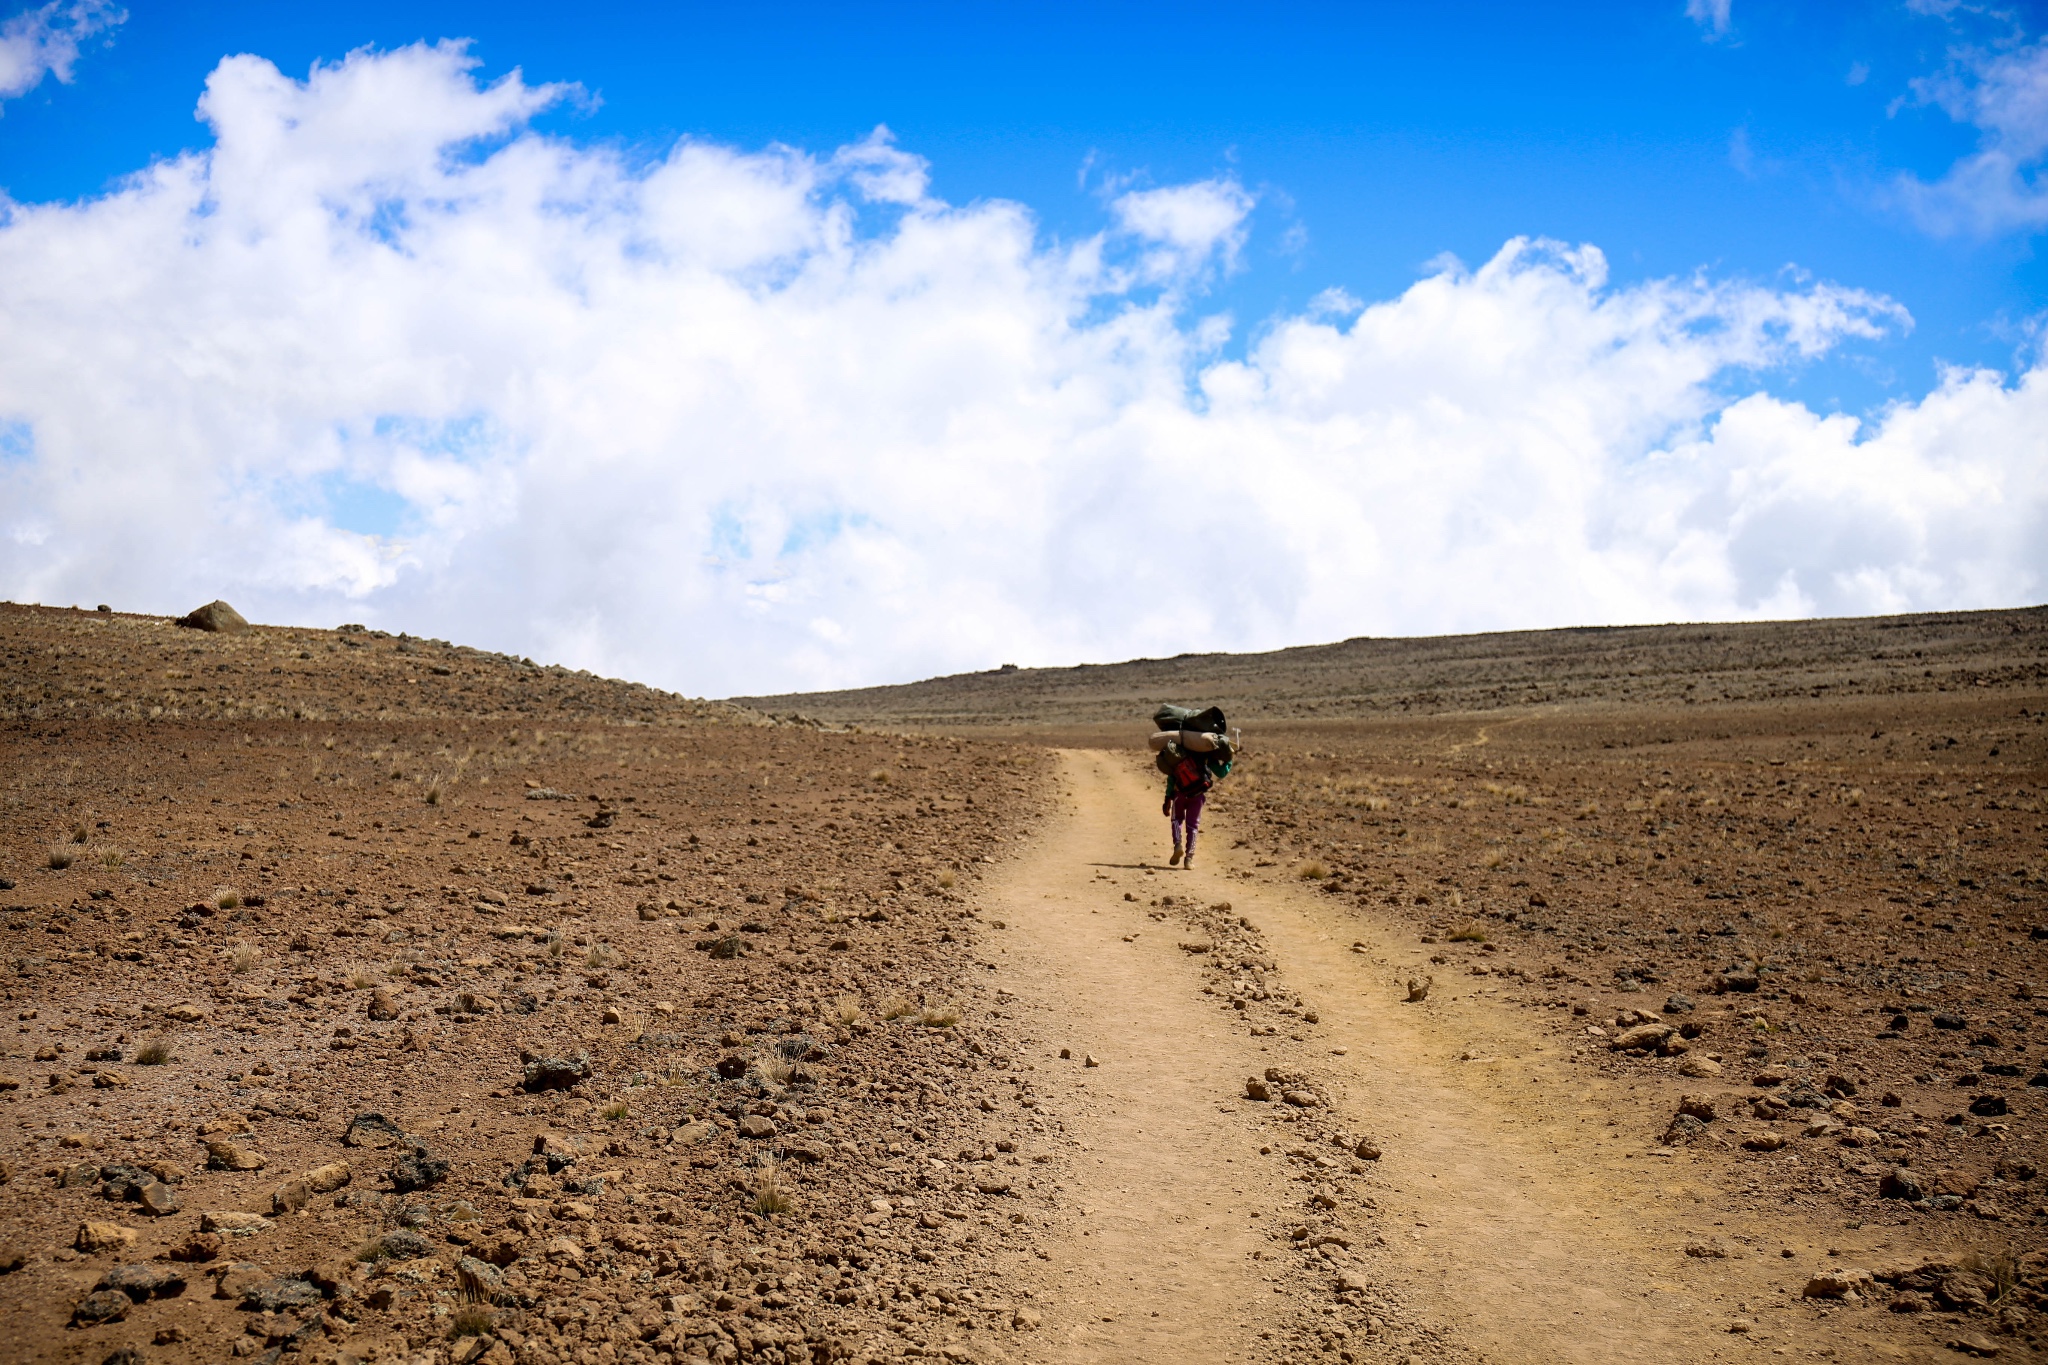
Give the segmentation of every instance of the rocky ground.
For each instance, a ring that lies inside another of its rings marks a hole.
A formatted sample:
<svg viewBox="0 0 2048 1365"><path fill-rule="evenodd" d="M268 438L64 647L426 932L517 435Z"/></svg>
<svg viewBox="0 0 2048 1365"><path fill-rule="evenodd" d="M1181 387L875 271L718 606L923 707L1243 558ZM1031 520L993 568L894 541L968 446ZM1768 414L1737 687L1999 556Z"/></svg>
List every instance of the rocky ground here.
<svg viewBox="0 0 2048 1365"><path fill-rule="evenodd" d="M2048 862L2048 612L1479 637L990 674L828 697L722 704L377 631L183 630L160 618L0 605L0 977L16 1031L0 1067L0 1320L21 1359L135 1363L229 1356L472 1365L943 1359L1327 1361L2034 1358L2048 1305ZM1166 868L1141 717L1160 700L1225 702L1252 743L1212 801L1199 871Z"/></svg>
<svg viewBox="0 0 2048 1365"><path fill-rule="evenodd" d="M1034 812L1038 756L999 746L835 733L430 642L349 630L184 631L159 618L0 607L0 931L12 1035L0 1065L0 1323L16 1360L402 1359L507 1362L873 1359L1030 1330L1038 1312L990 1270L995 1256L1020 1254L1053 1195L1058 1122L1033 1113L1033 1077L976 999L972 890Z"/></svg>
<svg viewBox="0 0 2048 1365"><path fill-rule="evenodd" d="M1682 1169L1681 1181L1612 1177L1614 1198L1705 1200L1717 1212L1682 1249L1701 1266L1783 1251L1785 1282L1770 1289L1823 1315L1850 1303L1866 1350L2024 1354L2041 1345L2048 1292L2048 820L2048 610L1944 616L1375 641L1248 656L1193 656L1102 667L994 672L853 693L752 700L761 708L955 735L1053 735L1069 745L1115 744L1156 701L1220 702L1249 729L1249 755L1211 800L1213 870L1257 897L1311 892L1321 934L1346 942L1387 991L1416 991L1419 1011L1486 1006L1491 1024L1425 1026L1436 1042L1463 1035L1464 1089L1525 1112L1555 1148ZM1317 1002L1249 924L1181 905L1173 913L1221 945L1205 989L1249 1026L1317 1042ZM1314 1154L1340 1177L1361 1124L1332 1118ZM1516 1098L1515 1086L1540 1081L1577 1091L1555 1108ZM1359 1094L1352 1113L1372 1111L1371 1072L1344 1066ZM1765 1318L1731 1311L1730 1335L1745 1338Z"/></svg>

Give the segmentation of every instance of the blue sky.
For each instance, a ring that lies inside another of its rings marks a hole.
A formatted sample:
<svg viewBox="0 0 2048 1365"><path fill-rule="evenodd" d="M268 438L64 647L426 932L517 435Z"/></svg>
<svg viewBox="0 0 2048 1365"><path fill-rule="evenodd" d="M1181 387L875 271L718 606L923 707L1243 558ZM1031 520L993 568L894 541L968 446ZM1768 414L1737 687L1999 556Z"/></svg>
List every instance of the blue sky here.
<svg viewBox="0 0 2048 1365"><path fill-rule="evenodd" d="M933 193L956 204L996 196L1028 204L1050 235L1093 232L1106 188L1232 174L1261 197L1242 268L1211 296L1243 324L1236 339L1332 285L1369 299L1400 291L1442 252L1475 263L1518 234L1597 244L1621 281L1704 270L1769 282L1788 267L1891 296L1912 312L1912 330L1781 376L1778 386L1816 406L1857 410L1926 389L1939 362L2010 367L2048 293L2036 232L1925 231L1890 191L1901 173L1932 181L1976 144L1978 131L1915 97L1912 83L1943 71L1953 50L2040 29L2038 7L2009 5L1986 16L1937 4L1736 4L1723 27L1678 3L1297 5L1262 15L1239 5L867 5L131 4L126 21L88 42L69 84L49 80L7 106L0 127L0 188L24 202L90 196L147 162L208 144L192 106L206 75L225 54L254 52L293 76L361 47L468 37L485 79L519 67L530 82L576 82L592 97L543 115L540 128L658 156L681 135L743 146L838 147L885 123L904 148L931 161Z"/></svg>
<svg viewBox="0 0 2048 1365"><path fill-rule="evenodd" d="M880 682L966 669L1501 628L1958 609L2048 601L2048 273L2048 30L2041 7L1960 3L1237 6L157 5L0 3L0 597L174 612L223 596L260 621L377 623L715 696Z"/></svg>

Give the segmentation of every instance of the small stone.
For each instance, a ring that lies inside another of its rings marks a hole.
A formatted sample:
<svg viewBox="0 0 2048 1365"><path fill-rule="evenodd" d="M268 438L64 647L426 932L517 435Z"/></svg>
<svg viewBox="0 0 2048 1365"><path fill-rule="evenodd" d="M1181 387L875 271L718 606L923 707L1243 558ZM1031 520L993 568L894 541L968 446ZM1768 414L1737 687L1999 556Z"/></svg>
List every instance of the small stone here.
<svg viewBox="0 0 2048 1365"><path fill-rule="evenodd" d="M268 1220L258 1213L227 1210L209 1210L201 1212L201 1232L238 1236L249 1236L265 1230L270 1226Z"/></svg>
<svg viewBox="0 0 2048 1365"><path fill-rule="evenodd" d="M1979 1357L1990 1358L1997 1356L2002 1349L2000 1344L1983 1335L1970 1333L1949 1340L1946 1344L1949 1349Z"/></svg>
<svg viewBox="0 0 2048 1365"><path fill-rule="evenodd" d="M400 1008L396 1000L387 988L379 987L371 992L367 1007L367 1017L374 1021L387 1022L399 1018Z"/></svg>
<svg viewBox="0 0 2048 1365"><path fill-rule="evenodd" d="M1671 1025L1653 1022L1640 1024L1626 1030L1611 1041L1609 1045L1611 1051L1645 1051L1654 1050L1663 1045L1675 1032Z"/></svg>
<svg viewBox="0 0 2048 1365"><path fill-rule="evenodd" d="M1786 1144L1786 1139L1782 1134L1775 1132L1762 1132L1744 1139L1741 1145L1747 1150L1759 1152L1770 1152L1782 1149Z"/></svg>
<svg viewBox="0 0 2048 1365"><path fill-rule="evenodd" d="M180 1204L176 1191L171 1185L159 1180L153 1180L142 1186L137 1196L137 1202L145 1213L155 1217L171 1216L180 1211Z"/></svg>
<svg viewBox="0 0 2048 1365"><path fill-rule="evenodd" d="M1678 1113L1688 1115L1704 1123L1713 1122L1717 1116L1716 1100L1711 1096L1703 1094L1686 1094L1681 1096Z"/></svg>
<svg viewBox="0 0 2048 1365"><path fill-rule="evenodd" d="M1917 1175L1907 1167L1898 1167L1880 1179L1879 1197L1906 1200L1910 1202L1916 1202L1926 1197L1926 1192Z"/></svg>
<svg viewBox="0 0 2048 1365"><path fill-rule="evenodd" d="M396 1124L380 1113L368 1112L357 1114L351 1121L344 1133L342 1140L345 1146L384 1149L404 1144L407 1136Z"/></svg>
<svg viewBox="0 0 2048 1365"><path fill-rule="evenodd" d="M1673 1116L1662 1137L1663 1145L1669 1147L1688 1145L1706 1135L1706 1126L1700 1119L1689 1113L1681 1112Z"/></svg>
<svg viewBox="0 0 2048 1365"><path fill-rule="evenodd" d="M1255 1101L1269 1101L1271 1097L1271 1090L1267 1082L1257 1077L1248 1077L1245 1082L1244 1088L1246 1098Z"/></svg>
<svg viewBox="0 0 2048 1365"><path fill-rule="evenodd" d="M1752 1076L1752 1085L1762 1088L1771 1088L1783 1084L1789 1076L1787 1069L1781 1066L1771 1065L1761 1069Z"/></svg>
<svg viewBox="0 0 2048 1365"><path fill-rule="evenodd" d="M1010 1324L1013 1331L1038 1331L1042 1325L1042 1317L1035 1309L1019 1306L1012 1312Z"/></svg>
<svg viewBox="0 0 2048 1365"><path fill-rule="evenodd" d="M533 1057L524 1061L523 1087L531 1092L570 1088L590 1075L591 1068L588 1052L580 1052L572 1057Z"/></svg>
<svg viewBox="0 0 2048 1365"><path fill-rule="evenodd" d="M321 1302L322 1296L318 1288L304 1279L293 1277L281 1277L249 1288L243 1293L241 1301L242 1307L252 1311L277 1312L292 1308L310 1306Z"/></svg>
<svg viewBox="0 0 2048 1365"><path fill-rule="evenodd" d="M103 1251L126 1248L136 1240L136 1231L114 1223L87 1221L80 1224L73 1245L76 1250L90 1255Z"/></svg>
<svg viewBox="0 0 2048 1365"><path fill-rule="evenodd" d="M183 1241L167 1249L165 1256L174 1261L191 1263L210 1262L218 1256L224 1245L217 1234L205 1232L194 1232Z"/></svg>
<svg viewBox="0 0 2048 1365"><path fill-rule="evenodd" d="M215 600L190 612L175 623L179 626L211 633L238 634L250 630L250 623L229 604L222 600Z"/></svg>
<svg viewBox="0 0 2048 1365"><path fill-rule="evenodd" d="M1695 1055L1686 1057L1676 1068L1679 1075L1694 1078L1709 1078L1721 1074L1723 1068L1721 1064L1704 1057Z"/></svg>
<svg viewBox="0 0 2048 1365"><path fill-rule="evenodd" d="M452 1170L449 1162L434 1157L426 1147L422 1146L401 1156L388 1173L395 1189L398 1193L407 1193L428 1188L446 1179Z"/></svg>
<svg viewBox="0 0 2048 1365"><path fill-rule="evenodd" d="M774 1136L778 1129L772 1120L760 1115L747 1115L740 1120L738 1126L739 1133L743 1138L762 1139Z"/></svg>
<svg viewBox="0 0 2048 1365"><path fill-rule="evenodd" d="M267 1159L253 1150L226 1138L211 1138L205 1144L208 1156L207 1163L209 1169L232 1171L252 1171L262 1169L267 1163Z"/></svg>
<svg viewBox="0 0 2048 1365"><path fill-rule="evenodd" d="M1360 1140L1353 1149L1353 1155L1360 1160L1369 1161L1376 1161L1382 1158L1382 1150L1378 1144L1370 1140Z"/></svg>
<svg viewBox="0 0 2048 1365"><path fill-rule="evenodd" d="M1725 1245L1716 1239L1688 1243L1683 1249L1685 1256L1698 1259L1724 1259L1729 1255Z"/></svg>
<svg viewBox="0 0 2048 1365"><path fill-rule="evenodd" d="M220 1268L216 1276L215 1299L239 1301L251 1290L269 1281L272 1277L264 1267L250 1262L236 1262Z"/></svg>
<svg viewBox="0 0 2048 1365"><path fill-rule="evenodd" d="M1094 1068L1100 1065L1099 1061L1091 1054L1085 1054L1083 1060L1084 1068Z"/></svg>
<svg viewBox="0 0 2048 1365"><path fill-rule="evenodd" d="M1850 1268L1835 1268L1817 1274L1810 1278L1803 1290L1803 1297L1821 1299L1842 1299L1849 1296L1868 1296L1874 1287L1874 1276L1869 1270Z"/></svg>
<svg viewBox="0 0 2048 1365"><path fill-rule="evenodd" d="M1302 1108L1314 1108L1321 1104L1320 1098L1312 1092L1298 1089L1290 1089L1282 1091L1282 1098L1287 1105Z"/></svg>
<svg viewBox="0 0 2048 1365"><path fill-rule="evenodd" d="M423 1235L411 1229L399 1229L383 1234L378 1240L377 1249L385 1259L398 1260L409 1260L432 1255L433 1246Z"/></svg>
<svg viewBox="0 0 2048 1365"><path fill-rule="evenodd" d="M1681 993L1668 997L1663 1007L1664 1013L1681 1013L1690 1012L1695 1009L1695 1003L1692 998Z"/></svg>
<svg viewBox="0 0 2048 1365"><path fill-rule="evenodd" d="M128 1295L117 1290L97 1290L85 1296L75 1307L73 1317L75 1322L88 1325L120 1320L134 1304Z"/></svg>
<svg viewBox="0 0 2048 1365"><path fill-rule="evenodd" d="M95 1288L120 1290L138 1303L154 1297L170 1297L182 1294L186 1287L185 1277L177 1272L140 1264L130 1264L113 1267L101 1279Z"/></svg>

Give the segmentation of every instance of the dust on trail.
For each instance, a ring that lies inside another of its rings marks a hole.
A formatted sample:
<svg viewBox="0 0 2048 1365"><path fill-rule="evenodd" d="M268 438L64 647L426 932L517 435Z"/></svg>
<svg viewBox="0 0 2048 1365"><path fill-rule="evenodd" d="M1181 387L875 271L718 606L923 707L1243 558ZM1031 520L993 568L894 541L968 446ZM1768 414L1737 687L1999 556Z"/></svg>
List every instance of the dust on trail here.
<svg viewBox="0 0 2048 1365"><path fill-rule="evenodd" d="M994 984L1016 993L1045 1059L1070 1046L1072 1061L1038 1061L1079 1145L1061 1201L1071 1216L1051 1233L1032 1289L1049 1308L1043 1334L1022 1347L1031 1360L1190 1361L1455 1359L1628 1362L1764 1357L1815 1325L1788 1308L1787 1275L1768 1248L1801 1236L1867 1247L1879 1233L1821 1232L1787 1210L1766 1222L1724 1207L1716 1177L1687 1156L1652 1160L1640 1133L1617 1141L1597 1101L1609 1082L1575 1075L1558 1045L1462 982L1440 984L1427 1006L1405 1006L1397 984L1419 960L1412 945L1345 919L1297 887L1253 885L1230 860L1228 828L1205 829L1201 866L1191 874L1160 867L1164 831L1150 777L1120 753L1063 752L1063 811L987 893L984 914L1003 921ZM1382 1335L1367 1336L1357 1311L1318 1317L1335 1299L1335 1270L1270 1236L1303 1201L1270 1109L1243 1101L1243 1078L1279 1061L1313 1071L1335 1099L1329 1122L1377 1137L1385 1157L1351 1187L1376 1201L1378 1213L1353 1222L1352 1267L1405 1309ZM1301 1042L1255 1037L1203 989L1200 962L1176 945L1190 933L1149 904L1164 895L1230 903L1261 932L1283 978L1321 1013ZM1745 1258L1692 1260L1682 1247L1711 1236L1757 1244ZM1282 1321L1351 1325L1349 1336L1324 1346L1272 1330ZM1845 1329L1829 1339L1881 1358L1898 1354ZM1727 1331L1739 1309L1756 1322L1746 1336Z"/></svg>

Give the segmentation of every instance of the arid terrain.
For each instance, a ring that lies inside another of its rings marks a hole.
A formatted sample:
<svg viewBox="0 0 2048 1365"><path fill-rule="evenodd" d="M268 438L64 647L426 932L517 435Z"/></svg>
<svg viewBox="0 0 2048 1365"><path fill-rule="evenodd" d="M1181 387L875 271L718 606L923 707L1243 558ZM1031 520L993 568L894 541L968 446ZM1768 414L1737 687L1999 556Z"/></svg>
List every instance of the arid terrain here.
<svg viewBox="0 0 2048 1365"><path fill-rule="evenodd" d="M1465 637L987 674L853 693L704 702L435 642L359 630L185 630L162 618L0 605L0 926L16 1033L0 1064L0 1319L22 1361L385 1360L434 1365L729 1361L1553 1361L2034 1359L2048 1305L2048 719L2048 612ZM1144 720L1158 700L1222 704L1247 731L1247 754L1212 796L1195 869L1169 868Z"/></svg>

